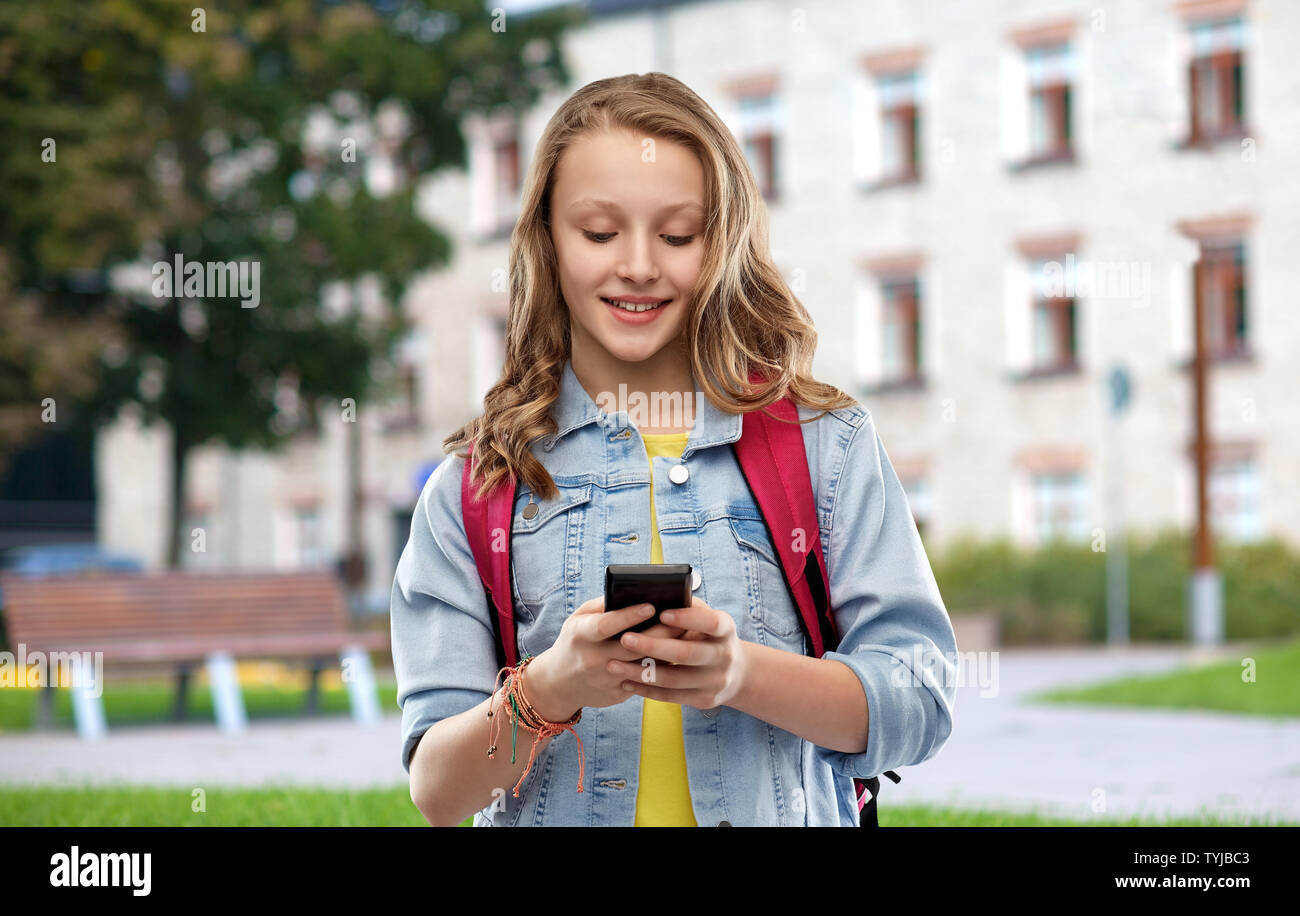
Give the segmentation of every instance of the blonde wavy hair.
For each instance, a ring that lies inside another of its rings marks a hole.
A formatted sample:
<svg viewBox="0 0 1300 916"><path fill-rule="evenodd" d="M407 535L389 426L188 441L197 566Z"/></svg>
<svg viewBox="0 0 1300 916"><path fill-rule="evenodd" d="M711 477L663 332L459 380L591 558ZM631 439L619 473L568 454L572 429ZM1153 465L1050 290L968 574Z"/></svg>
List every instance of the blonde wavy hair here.
<svg viewBox="0 0 1300 916"><path fill-rule="evenodd" d="M740 145L711 107L679 80L658 71L597 80L579 89L555 112L540 140L523 187L521 215L511 235L509 259L510 286L504 362L500 376L484 397L484 412L443 441L444 452L466 458L464 449L473 441L471 476L484 497L513 475L543 500L558 494L550 474L529 448L533 440L559 432L549 409L558 398L565 364L570 356L570 316L562 297L550 226L550 199L557 163L568 146L587 133L619 128L681 144L696 153L705 174L707 218L703 241L705 248L698 279L686 303L684 343L693 378L702 392L718 409L733 414L762 409L788 394L795 403L823 411L803 423L858 402L839 389L811 378L810 368L817 337L810 315L770 260L766 206ZM757 370L765 381L756 386L749 382L750 370Z"/></svg>

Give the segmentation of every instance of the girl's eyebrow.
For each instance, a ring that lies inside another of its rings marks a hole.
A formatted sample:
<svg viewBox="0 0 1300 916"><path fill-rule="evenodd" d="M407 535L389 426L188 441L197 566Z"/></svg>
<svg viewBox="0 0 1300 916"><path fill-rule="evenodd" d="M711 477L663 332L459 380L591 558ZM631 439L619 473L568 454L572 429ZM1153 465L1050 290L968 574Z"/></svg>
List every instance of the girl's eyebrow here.
<svg viewBox="0 0 1300 916"><path fill-rule="evenodd" d="M570 205L570 209L576 209L587 206L599 209L623 212L618 204L610 200L584 197ZM706 209L696 201L683 201L666 205L657 211L657 215L684 209L697 209L702 216Z"/></svg>

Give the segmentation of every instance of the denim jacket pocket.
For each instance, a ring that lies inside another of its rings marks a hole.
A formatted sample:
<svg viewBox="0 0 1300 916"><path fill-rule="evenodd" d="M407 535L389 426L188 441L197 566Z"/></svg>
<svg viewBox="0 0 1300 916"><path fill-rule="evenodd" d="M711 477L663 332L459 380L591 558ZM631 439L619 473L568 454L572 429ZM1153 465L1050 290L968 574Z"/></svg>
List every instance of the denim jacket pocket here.
<svg viewBox="0 0 1300 916"><path fill-rule="evenodd" d="M516 496L511 533L511 582L521 650L535 654L543 650L554 641L566 615L566 582L581 575L583 537L592 495L592 484L565 485L557 481L558 492L555 498L539 502L521 485ZM524 511L531 501L536 507L536 512L526 519Z"/></svg>
<svg viewBox="0 0 1300 916"><path fill-rule="evenodd" d="M510 549L512 586L516 603L523 605L524 612L530 615L564 585L566 575L572 575L580 570L579 559L569 554L576 551L581 539L582 513L580 508L591 501L592 484L570 487L560 486L556 498L538 503L526 487L520 486L513 511ZM531 518L525 517L525 509L531 503L538 508Z"/></svg>
<svg viewBox="0 0 1300 916"><path fill-rule="evenodd" d="M799 654L804 653L804 633L798 609L791 596L765 523L762 519L731 516L728 520L734 536L739 545L746 572L749 596L749 613L761 637L771 637L771 644Z"/></svg>

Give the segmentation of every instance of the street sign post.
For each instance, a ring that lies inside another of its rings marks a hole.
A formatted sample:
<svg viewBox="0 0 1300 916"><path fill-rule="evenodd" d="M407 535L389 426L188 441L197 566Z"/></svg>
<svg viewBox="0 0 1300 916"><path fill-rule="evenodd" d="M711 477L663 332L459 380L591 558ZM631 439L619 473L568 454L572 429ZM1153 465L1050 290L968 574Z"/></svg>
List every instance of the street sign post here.
<svg viewBox="0 0 1300 916"><path fill-rule="evenodd" d="M1107 378L1108 410L1110 430L1108 454L1109 458L1110 522L1106 548L1107 603L1107 642L1112 645L1123 645L1129 643L1129 624L1126 545L1123 516L1124 492L1123 477L1122 416L1127 410L1132 397L1132 382L1127 369L1121 365L1114 365Z"/></svg>

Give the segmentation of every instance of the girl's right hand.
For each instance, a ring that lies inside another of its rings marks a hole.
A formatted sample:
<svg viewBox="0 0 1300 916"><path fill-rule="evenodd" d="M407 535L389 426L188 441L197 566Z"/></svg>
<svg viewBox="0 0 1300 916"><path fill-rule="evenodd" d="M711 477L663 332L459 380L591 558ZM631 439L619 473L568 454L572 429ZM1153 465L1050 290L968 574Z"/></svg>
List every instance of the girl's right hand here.
<svg viewBox="0 0 1300 916"><path fill-rule="evenodd" d="M625 662L638 662L642 657L623 646L619 637L626 629L652 616L653 610L642 612L639 605L606 613L602 594L581 605L564 621L560 633L551 647L539 654L529 667L529 675L540 674L541 688L547 694L546 700L556 708L574 710L587 706L599 708L616 705L636 695L621 688L626 675L612 674L607 667L612 658ZM644 630L646 636L676 638L685 633L684 629L658 623ZM539 665L544 671L536 672Z"/></svg>

